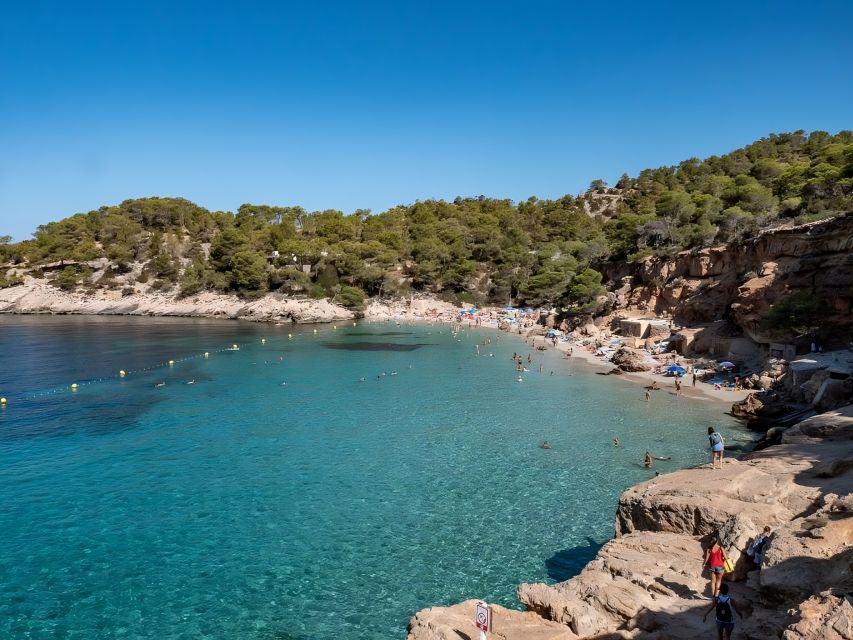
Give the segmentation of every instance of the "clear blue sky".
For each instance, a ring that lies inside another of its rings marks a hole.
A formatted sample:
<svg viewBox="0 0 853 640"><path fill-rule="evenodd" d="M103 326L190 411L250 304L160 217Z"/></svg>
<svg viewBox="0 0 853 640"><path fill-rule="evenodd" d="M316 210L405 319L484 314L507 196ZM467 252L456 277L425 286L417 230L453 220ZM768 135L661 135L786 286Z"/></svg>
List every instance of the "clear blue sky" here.
<svg viewBox="0 0 853 640"><path fill-rule="evenodd" d="M405 2L181 2L33 2L4 3L0 12L0 231L24 240L41 223L136 196L183 196L211 209L233 210L242 203L300 204L310 209L382 209L420 199L482 194L519 199L581 192L594 177L614 181L622 173L731 150L773 131L853 128L853 2L500 2Z"/></svg>

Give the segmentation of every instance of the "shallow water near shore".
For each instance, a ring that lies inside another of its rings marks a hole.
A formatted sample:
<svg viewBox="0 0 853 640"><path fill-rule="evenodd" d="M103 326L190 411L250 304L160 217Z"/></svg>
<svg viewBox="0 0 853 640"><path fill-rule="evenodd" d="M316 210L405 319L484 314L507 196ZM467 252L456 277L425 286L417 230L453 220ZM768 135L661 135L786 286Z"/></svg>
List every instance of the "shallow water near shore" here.
<svg viewBox="0 0 853 640"><path fill-rule="evenodd" d="M716 425L733 440L751 437L718 407L657 391L647 404L640 385L599 375L552 352L538 353L515 338L487 330L466 330L454 339L447 326L372 324L309 328L181 319L0 316L0 394L9 400L0 419L0 638L255 638L260 639L403 638L408 617L421 608L476 597L513 607L518 582L563 580L577 573L612 534L616 499L625 488L654 474L641 466L645 450L673 460L654 464L662 472L707 462L707 426ZM514 350L535 358L520 384L510 358Z"/></svg>

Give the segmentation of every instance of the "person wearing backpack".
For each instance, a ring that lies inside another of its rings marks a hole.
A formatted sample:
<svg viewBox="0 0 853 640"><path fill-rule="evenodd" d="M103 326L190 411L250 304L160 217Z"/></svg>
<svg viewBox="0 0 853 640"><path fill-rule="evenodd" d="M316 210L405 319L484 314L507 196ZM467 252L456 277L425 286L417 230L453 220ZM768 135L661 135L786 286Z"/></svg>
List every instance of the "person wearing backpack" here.
<svg viewBox="0 0 853 640"><path fill-rule="evenodd" d="M771 532L771 528L769 526L765 526L762 533L757 536L749 546L746 552L756 567L760 569L763 562L764 556Z"/></svg>
<svg viewBox="0 0 853 640"><path fill-rule="evenodd" d="M720 588L720 593L703 616L703 622L707 621L707 616L711 611L716 610L716 624L718 632L718 640L730 640L732 632L734 628L734 614L742 617L734 601L728 594L729 588L728 584L723 584Z"/></svg>
<svg viewBox="0 0 853 640"><path fill-rule="evenodd" d="M718 459L720 464L720 468L722 470L724 449L724 441L722 436L718 433L717 433L713 427L708 427L708 433L711 451L712 453L712 468L716 468L716 463Z"/></svg>

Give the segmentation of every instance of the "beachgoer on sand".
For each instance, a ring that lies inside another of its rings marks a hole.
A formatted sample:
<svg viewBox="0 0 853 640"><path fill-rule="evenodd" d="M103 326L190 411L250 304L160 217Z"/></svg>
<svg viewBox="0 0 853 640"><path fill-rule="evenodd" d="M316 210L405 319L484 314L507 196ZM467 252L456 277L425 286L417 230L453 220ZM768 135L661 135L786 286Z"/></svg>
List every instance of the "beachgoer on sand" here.
<svg viewBox="0 0 853 640"><path fill-rule="evenodd" d="M705 551L703 565L708 567L710 572L710 582L712 597L716 598L719 594L720 586L724 577L726 555L722 547L718 533L712 537L710 546Z"/></svg>
<svg viewBox="0 0 853 640"><path fill-rule="evenodd" d="M713 427L708 427L708 434L710 446L712 454L712 468L716 468L716 462L719 460L721 470L723 465L724 447L725 447L723 437L718 433L717 433Z"/></svg>
<svg viewBox="0 0 853 640"><path fill-rule="evenodd" d="M727 583L720 586L720 594L714 600L703 616L703 622L707 621L707 617L710 612L716 610L716 617L715 619L718 632L718 640L730 640L732 632L734 628L734 616L735 612L739 617L743 617L733 599L728 594L729 589Z"/></svg>

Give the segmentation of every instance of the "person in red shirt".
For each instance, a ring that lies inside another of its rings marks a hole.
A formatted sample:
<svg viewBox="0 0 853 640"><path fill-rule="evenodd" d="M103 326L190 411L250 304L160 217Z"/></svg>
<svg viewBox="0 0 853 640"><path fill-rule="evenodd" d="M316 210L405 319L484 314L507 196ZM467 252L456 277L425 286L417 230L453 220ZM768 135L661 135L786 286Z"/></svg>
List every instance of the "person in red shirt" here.
<svg viewBox="0 0 853 640"><path fill-rule="evenodd" d="M712 539L710 546L705 551L703 566L709 566L712 596L714 599L719 595L719 591L725 571L725 553L720 542L719 536L715 535Z"/></svg>

